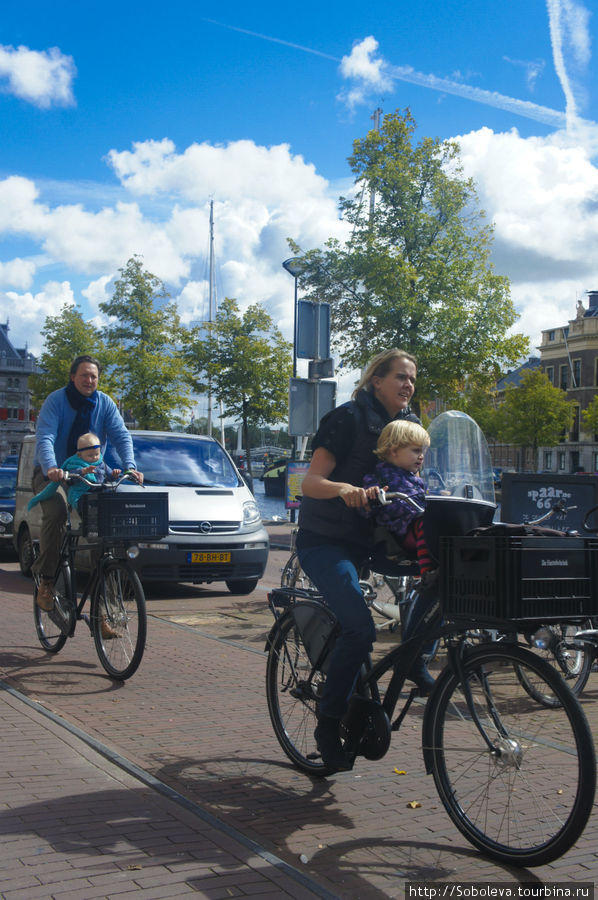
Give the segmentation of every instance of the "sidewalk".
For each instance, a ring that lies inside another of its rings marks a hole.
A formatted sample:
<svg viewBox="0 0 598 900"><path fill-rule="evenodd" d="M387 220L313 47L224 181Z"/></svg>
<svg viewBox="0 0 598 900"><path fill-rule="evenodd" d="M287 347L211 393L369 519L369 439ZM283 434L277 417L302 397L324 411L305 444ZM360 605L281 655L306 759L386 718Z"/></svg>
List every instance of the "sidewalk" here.
<svg viewBox="0 0 598 900"><path fill-rule="evenodd" d="M35 635L31 612L31 585L16 569L0 565L2 628L0 632L0 681L11 690L0 690L0 726L4 740L0 803L0 899L5 900L92 900L165 899L187 894L202 897L340 898L344 900L384 900L404 897L405 881L535 883L595 881L598 864L598 815L594 814L577 846L556 863L532 871L512 869L487 860L474 850L452 825L423 766L421 747L421 705L416 703L385 759L369 762L360 758L354 770L328 779L310 779L293 768L280 749L269 720L264 691L266 615L263 628L243 631L242 616L246 610L265 607L266 581L250 597L228 598L225 626L179 624L160 613L160 599L149 599L148 645L139 671L124 685L110 681L99 666L91 639L83 626L57 656L42 652ZM218 620L219 587L189 591L194 609ZM582 699L594 735L598 737L598 676L592 676ZM289 524L276 527L281 535L291 534ZM268 576L279 577L277 559ZM78 735L90 735L91 747Z"/></svg>
<svg viewBox="0 0 598 900"><path fill-rule="evenodd" d="M0 690L0 729L2 734L3 768L0 813L0 897L4 900L33 900L37 898L129 898L167 898L188 895L209 898L253 896L264 897L312 898L317 896L288 874L288 868L274 856L261 852L248 840L238 840L231 829L215 827L201 810L189 811L114 763L6 688Z"/></svg>

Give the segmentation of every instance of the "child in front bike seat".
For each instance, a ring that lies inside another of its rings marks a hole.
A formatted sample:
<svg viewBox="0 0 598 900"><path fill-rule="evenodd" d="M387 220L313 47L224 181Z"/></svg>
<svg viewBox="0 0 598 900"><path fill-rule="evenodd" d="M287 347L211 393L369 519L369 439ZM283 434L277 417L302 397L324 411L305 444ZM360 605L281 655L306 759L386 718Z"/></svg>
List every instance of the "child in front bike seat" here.
<svg viewBox="0 0 598 900"><path fill-rule="evenodd" d="M67 471L74 471L81 475L85 476L87 480L100 485L109 477L116 477L121 473L121 469L112 469L106 465L103 459L100 440L96 434L89 432L81 435L77 441L77 451L62 464L61 468ZM82 481L77 480L69 487L67 497L68 502L73 509L77 509L80 496L90 489L89 485ZM50 482L41 492L37 494L29 501L28 509L41 501L48 499L59 487L59 482Z"/></svg>
<svg viewBox="0 0 598 900"><path fill-rule="evenodd" d="M407 558L417 559L422 576L434 567L424 540L422 515L426 502L424 481L417 474L422 466L425 452L430 444L430 439L425 429L417 423L399 419L386 425L379 436L375 452L381 461L376 465L375 472L364 476L363 483L364 488L377 486L390 493L400 492L410 497L423 511L419 512L407 501L396 498L381 507L373 504L363 510L366 516L373 519L376 525L376 538L384 555L391 560Z"/></svg>
<svg viewBox="0 0 598 900"><path fill-rule="evenodd" d="M417 474L423 465L424 455L430 444L429 435L420 424L406 420L395 420L385 426L379 436L375 452L381 461L375 466L375 472L364 476L363 485L365 489L376 485L388 493L399 492L411 498L422 511L417 511L408 501L395 498L389 503L377 506L372 502L362 511L375 522L378 552L390 560L417 559L422 578L418 600L414 598L402 632L403 641L409 639L415 630L423 611L427 609L434 598L436 577L435 566L425 541L423 523L423 512L426 502L426 484ZM420 656L410 673L422 691L429 691L435 680L428 670L424 658Z"/></svg>

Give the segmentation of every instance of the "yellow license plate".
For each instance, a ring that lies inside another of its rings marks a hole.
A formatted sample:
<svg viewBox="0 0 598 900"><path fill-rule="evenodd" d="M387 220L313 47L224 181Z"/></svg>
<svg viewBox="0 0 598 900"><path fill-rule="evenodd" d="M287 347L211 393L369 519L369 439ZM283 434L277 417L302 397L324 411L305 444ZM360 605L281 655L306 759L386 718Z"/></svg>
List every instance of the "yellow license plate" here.
<svg viewBox="0 0 598 900"><path fill-rule="evenodd" d="M231 561L231 552L192 552L188 554L188 561L192 563L227 563Z"/></svg>

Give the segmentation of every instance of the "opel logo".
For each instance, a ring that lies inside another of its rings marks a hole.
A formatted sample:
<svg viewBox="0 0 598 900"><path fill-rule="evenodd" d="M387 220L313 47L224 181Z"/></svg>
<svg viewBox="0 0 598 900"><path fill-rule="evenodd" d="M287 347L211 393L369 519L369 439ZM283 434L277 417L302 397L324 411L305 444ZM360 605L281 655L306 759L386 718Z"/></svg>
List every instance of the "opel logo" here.
<svg viewBox="0 0 598 900"><path fill-rule="evenodd" d="M204 534L208 534L211 533L212 529L212 525L211 523L207 521L202 521L199 526L200 532Z"/></svg>

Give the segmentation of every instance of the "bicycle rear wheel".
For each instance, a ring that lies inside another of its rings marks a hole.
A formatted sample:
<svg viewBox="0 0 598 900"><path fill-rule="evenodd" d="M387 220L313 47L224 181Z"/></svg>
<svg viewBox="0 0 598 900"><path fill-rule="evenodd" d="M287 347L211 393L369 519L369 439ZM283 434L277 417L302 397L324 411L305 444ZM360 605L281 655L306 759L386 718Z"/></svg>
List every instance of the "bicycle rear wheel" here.
<svg viewBox="0 0 598 900"><path fill-rule="evenodd" d="M582 644L577 646L572 642L576 631L593 628L589 619L578 625L564 623L549 626L547 646L543 648L534 647L533 652L541 656L554 667L565 680L575 695L579 696L587 683L591 672L593 661L593 654L587 646ZM554 706L558 704L558 699L551 693L546 693L544 682L537 683L529 678L527 673L520 672L522 683L530 695L540 703L549 706Z"/></svg>
<svg viewBox="0 0 598 900"><path fill-rule="evenodd" d="M91 626L97 653L102 666L111 677L120 680L125 680L135 673L142 659L145 647L147 627L147 619L144 592L137 574L124 561L114 560L105 564L97 583L92 601Z"/></svg>
<svg viewBox="0 0 598 900"><path fill-rule="evenodd" d="M266 691L269 714L277 738L285 753L297 767L308 774L324 776L334 771L323 764L314 737L318 701L327 676L321 671L312 672L313 667L296 621L292 613L281 619L279 627L274 630L268 655L266 671ZM316 615L321 615L321 630L334 627L334 617L326 609L317 610Z"/></svg>
<svg viewBox="0 0 598 900"><path fill-rule="evenodd" d="M50 618L49 614L37 605L38 581L36 577L34 586L33 607L35 625L38 638L44 650L51 653L58 653L64 646L68 638L62 631L60 627ZM54 585L54 592L63 609L68 609L72 606L71 595L71 579L70 568L64 564L60 569Z"/></svg>
<svg viewBox="0 0 598 900"><path fill-rule="evenodd" d="M314 585L302 569L296 552L294 551L287 561L281 573L281 587L308 589L315 589Z"/></svg>
<svg viewBox="0 0 598 900"><path fill-rule="evenodd" d="M429 699L424 725L424 750L441 800L454 824L473 845L492 858L520 866L536 866L548 863L563 855L581 835L593 808L596 776L596 764L592 735L580 704L551 666L529 651L516 645L486 644L471 651L463 662L463 680L449 667L443 671ZM558 707L540 706L526 691L517 675L517 668L559 699ZM470 690L472 705L466 699Z"/></svg>

